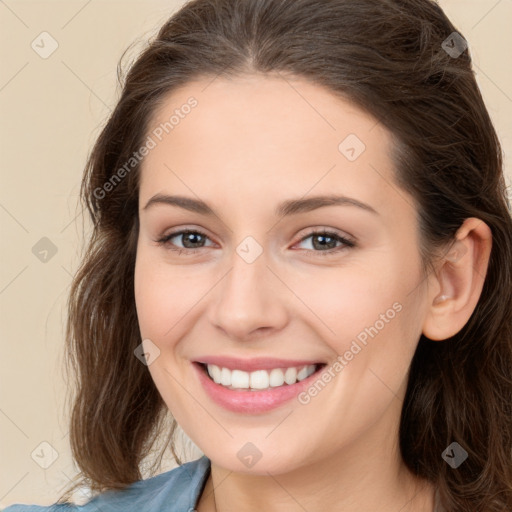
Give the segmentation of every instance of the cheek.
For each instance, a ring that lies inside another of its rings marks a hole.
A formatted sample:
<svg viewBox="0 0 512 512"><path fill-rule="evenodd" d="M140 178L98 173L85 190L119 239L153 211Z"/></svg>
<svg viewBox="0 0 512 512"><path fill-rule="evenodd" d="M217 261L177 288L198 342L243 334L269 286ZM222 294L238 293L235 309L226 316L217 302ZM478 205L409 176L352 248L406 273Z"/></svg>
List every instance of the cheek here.
<svg viewBox="0 0 512 512"><path fill-rule="evenodd" d="M385 265L376 260L371 266L368 262L362 262L345 267L314 268L298 274L283 277L302 304L297 301L297 310L303 311L302 320L307 318L309 323L318 326L320 339L331 341L335 348L342 350L347 348L347 341L355 338L360 334L359 338L364 341L366 329L376 324L378 332L385 330L390 322L395 323L406 294L404 290L408 289L401 277L389 270L391 265ZM387 267L387 272L381 272L379 268Z"/></svg>
<svg viewBox="0 0 512 512"><path fill-rule="evenodd" d="M175 266L166 264L162 260L141 249L138 253L135 268L135 299L138 318L142 336L155 339L158 344L171 336L170 332L193 308L202 295L201 277L197 273L194 277L187 276L185 266ZM176 334L173 330L172 337Z"/></svg>
<svg viewBox="0 0 512 512"><path fill-rule="evenodd" d="M156 268L146 256L143 251L138 251L135 267L134 283L135 285L135 299L138 319L142 337L151 339L158 338L157 333L163 329L163 324L166 323L166 318L163 313L166 309L168 314L172 312L172 308L168 308L167 301L172 302L172 297L166 289L164 276L160 275Z"/></svg>
<svg viewBox="0 0 512 512"><path fill-rule="evenodd" d="M182 366L176 352L177 341L190 330L191 310L200 297L197 287L192 286L191 279L184 276L179 267L174 267L159 260L149 251L142 248L138 250L134 273L134 287L137 315L142 340L148 339L158 347L159 355L148 368L155 385L173 416L186 424L187 418L186 410L190 399L188 395L182 393L182 388L179 383L184 382L187 376L186 367Z"/></svg>
<svg viewBox="0 0 512 512"><path fill-rule="evenodd" d="M421 309L419 293L411 293L420 280L419 268L409 262L407 272L402 271L406 262L397 253L389 252L373 260L373 266L366 262L351 263L350 268L332 268L312 271L294 278L290 287L307 306L299 306L309 325L316 325L316 333L332 350L333 360L341 355L342 359L334 373L344 375L338 381L340 386L348 386L361 399L378 401L380 395L378 388L389 395L387 387L395 391L399 389L406 374L421 332ZM291 274L286 280L292 281Z"/></svg>

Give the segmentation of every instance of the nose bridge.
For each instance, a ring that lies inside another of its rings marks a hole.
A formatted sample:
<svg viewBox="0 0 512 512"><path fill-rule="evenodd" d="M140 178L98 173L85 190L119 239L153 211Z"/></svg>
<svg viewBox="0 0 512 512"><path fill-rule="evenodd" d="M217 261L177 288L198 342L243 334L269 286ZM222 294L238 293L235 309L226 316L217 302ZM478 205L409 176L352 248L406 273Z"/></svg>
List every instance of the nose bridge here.
<svg viewBox="0 0 512 512"><path fill-rule="evenodd" d="M253 237L247 237L235 247L229 261L230 269L221 282L210 310L210 321L216 326L221 328L229 335L238 339L243 339L259 328L282 328L286 320L286 307L279 281L268 267L269 259L265 250Z"/></svg>

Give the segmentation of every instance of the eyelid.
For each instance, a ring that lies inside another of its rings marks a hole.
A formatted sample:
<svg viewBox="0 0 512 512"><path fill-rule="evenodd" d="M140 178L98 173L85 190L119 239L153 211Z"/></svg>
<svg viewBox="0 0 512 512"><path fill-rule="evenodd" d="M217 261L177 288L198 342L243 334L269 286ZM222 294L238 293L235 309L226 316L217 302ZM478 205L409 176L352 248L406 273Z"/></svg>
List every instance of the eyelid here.
<svg viewBox="0 0 512 512"><path fill-rule="evenodd" d="M296 243L300 242L307 238L313 234L325 234L334 235L339 238L343 239L348 242L355 244L356 242L355 238L350 235L349 234L330 227L324 226L317 226L319 227L308 228L305 234L301 235L298 239Z"/></svg>

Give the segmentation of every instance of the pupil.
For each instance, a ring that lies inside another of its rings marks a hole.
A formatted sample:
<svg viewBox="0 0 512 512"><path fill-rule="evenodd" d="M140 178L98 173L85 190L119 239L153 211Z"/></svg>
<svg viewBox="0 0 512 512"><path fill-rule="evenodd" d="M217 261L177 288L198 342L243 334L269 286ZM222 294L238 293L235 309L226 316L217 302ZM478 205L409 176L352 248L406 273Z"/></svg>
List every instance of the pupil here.
<svg viewBox="0 0 512 512"><path fill-rule="evenodd" d="M186 234L185 235L184 242L191 242L192 244L201 242L197 240L195 242L193 239L194 237L199 237L203 236L197 233L188 233ZM191 241L190 238L192 238L192 239ZM185 246L187 245L185 244L184 244Z"/></svg>
<svg viewBox="0 0 512 512"><path fill-rule="evenodd" d="M329 243L329 239L331 242L331 244L336 242L333 237L320 235L316 235L313 239L313 244L315 248L325 248ZM324 241L320 243L321 244L316 244L315 241L316 239L320 240L320 239Z"/></svg>

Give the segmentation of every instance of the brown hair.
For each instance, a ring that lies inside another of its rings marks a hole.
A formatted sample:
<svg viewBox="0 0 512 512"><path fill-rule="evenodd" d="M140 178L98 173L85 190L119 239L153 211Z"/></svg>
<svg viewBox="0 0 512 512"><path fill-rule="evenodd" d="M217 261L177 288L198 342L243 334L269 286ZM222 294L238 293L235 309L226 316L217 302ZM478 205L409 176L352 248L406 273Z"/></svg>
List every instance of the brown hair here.
<svg viewBox="0 0 512 512"><path fill-rule="evenodd" d="M168 435L152 471L157 468L168 445L180 465L174 442L175 421L167 422L168 411L146 368L133 354L141 341L134 300L134 269L138 231L138 164L105 195L97 193L144 142L150 119L169 92L198 78L277 72L310 80L349 100L377 118L395 137L396 182L413 196L417 207L424 269L433 268L434 256L453 241L455 232L467 217L476 217L489 224L493 237L491 256L481 298L465 327L448 341L434 342L421 335L410 370L399 435L401 454L410 471L438 486L442 504L448 512L487 511L512 511L512 222L502 167L501 147L474 77L468 49L451 56L444 43L456 30L437 4L429 0L193 0L172 16L133 64L125 78L121 96L89 157L80 194L92 220L93 232L70 293L66 353L77 382L70 423L71 449L80 469L79 478L96 492L122 488L142 478L139 466L163 432ZM455 470L440 455L451 442L458 442L470 456Z"/></svg>

